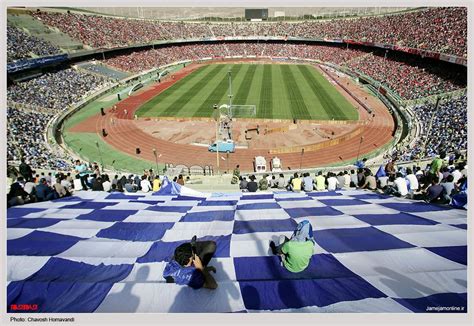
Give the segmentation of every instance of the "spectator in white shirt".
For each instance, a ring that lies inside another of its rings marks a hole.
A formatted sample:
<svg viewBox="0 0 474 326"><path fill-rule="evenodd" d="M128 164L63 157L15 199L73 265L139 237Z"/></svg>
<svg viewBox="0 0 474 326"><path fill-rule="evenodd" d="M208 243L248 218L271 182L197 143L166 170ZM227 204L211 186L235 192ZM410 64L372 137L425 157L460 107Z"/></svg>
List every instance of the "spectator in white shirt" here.
<svg viewBox="0 0 474 326"><path fill-rule="evenodd" d="M401 196L406 196L408 193L408 189L406 180L403 177L401 173L397 173L396 176L394 183L398 192Z"/></svg>
<svg viewBox="0 0 474 326"><path fill-rule="evenodd" d="M72 192L72 185L70 181L69 181L65 178L64 178L61 180L61 184L67 191Z"/></svg>
<svg viewBox="0 0 474 326"><path fill-rule="evenodd" d="M418 190L419 188L419 184L418 180L410 168L407 168L407 173L406 178L409 182L410 186L410 192L414 192Z"/></svg>
<svg viewBox="0 0 474 326"><path fill-rule="evenodd" d="M102 176L102 178L104 181L102 184L102 185L104 189L104 191L109 192L111 188L111 184L112 185L109 179L109 176L105 174L105 175Z"/></svg>
<svg viewBox="0 0 474 326"><path fill-rule="evenodd" d="M463 175L461 171L464 169L464 165L463 164L459 164L453 172L451 173L454 179L454 183L457 183L458 181Z"/></svg>
<svg viewBox="0 0 474 326"><path fill-rule="evenodd" d="M349 188L350 186L351 178L347 171L344 171L344 188Z"/></svg>
<svg viewBox="0 0 474 326"><path fill-rule="evenodd" d="M81 181L79 174L77 174L75 179L74 180L73 184L75 192L76 191L78 191L83 189Z"/></svg>
<svg viewBox="0 0 474 326"><path fill-rule="evenodd" d="M143 192L148 192L152 190L152 187L149 181L145 175L143 175L141 179L142 179L140 183L142 193Z"/></svg>
<svg viewBox="0 0 474 326"><path fill-rule="evenodd" d="M330 172L327 181L328 182L328 186L327 190L330 191L335 191L337 186L338 184L339 186L339 182L333 173Z"/></svg>

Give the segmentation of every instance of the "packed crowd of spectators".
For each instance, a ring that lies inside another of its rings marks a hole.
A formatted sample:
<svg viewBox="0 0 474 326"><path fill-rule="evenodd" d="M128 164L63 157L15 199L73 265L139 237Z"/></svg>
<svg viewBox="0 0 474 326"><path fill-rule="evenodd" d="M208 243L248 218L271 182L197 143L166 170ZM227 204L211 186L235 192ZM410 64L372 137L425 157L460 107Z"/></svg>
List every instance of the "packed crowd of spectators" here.
<svg viewBox="0 0 474 326"><path fill-rule="evenodd" d="M120 46L161 40L217 37L228 36L285 36L315 38L346 39L396 45L421 49L467 57L467 7L438 7L407 13L374 17L339 19L321 22L309 21L302 22L252 23L245 22L221 23L167 22L115 18L71 13L53 13L39 12L33 13L34 17L51 26L55 27L88 45L96 48Z"/></svg>
<svg viewBox="0 0 474 326"><path fill-rule="evenodd" d="M55 155L46 147L44 137L45 129L49 121L53 116L51 112L30 111L9 107L7 109L7 119L8 123L7 134L7 160L12 161L19 161L22 157L26 158L31 165L36 168L43 167L49 167L60 170L67 168L69 164L61 156Z"/></svg>
<svg viewBox="0 0 474 326"><path fill-rule="evenodd" d="M430 104L418 105L412 108L418 122L421 123L421 128L422 132L416 142L394 153L401 160L408 161L426 157L431 157L440 151L451 152L467 150L467 97L463 96L456 99L452 99L446 102L439 104L437 109L435 109L435 104Z"/></svg>
<svg viewBox="0 0 474 326"><path fill-rule="evenodd" d="M60 53L60 49L56 46L52 44L34 36L29 35L21 30L15 27L7 25L7 63L15 60L27 58L31 58L33 54L39 56L45 56Z"/></svg>
<svg viewBox="0 0 474 326"><path fill-rule="evenodd" d="M79 71L72 68L67 69L45 74L39 77L23 82L15 84L7 88L7 100L13 102L26 104L48 109L63 110L72 104L77 102L83 97L93 92L98 88L104 85L108 81L100 76Z"/></svg>
<svg viewBox="0 0 474 326"><path fill-rule="evenodd" d="M458 70L454 69L450 70L441 65L434 65L431 63L398 54L394 52L390 52L385 55L369 55L364 57L359 60L351 61L347 66L352 70L358 71L373 78L397 93L402 99L414 99L457 90L465 87L466 83L466 75Z"/></svg>
<svg viewBox="0 0 474 326"><path fill-rule="evenodd" d="M60 154L52 153L45 144L44 136L48 123L54 115L67 108L92 92L108 83L107 79L95 75L89 74L71 68L46 74L28 81L16 83L7 88L7 99L8 103L7 114L7 154L8 160L17 161L24 157L34 168L52 168L61 170L69 168L68 162L64 160Z"/></svg>
<svg viewBox="0 0 474 326"><path fill-rule="evenodd" d="M466 74L459 69L446 68L443 64L433 65L420 59L409 58L391 52L387 53L372 53L366 50L332 46L319 45L246 42L247 43L229 43L201 44L177 46L140 51L117 56L102 62L123 71L138 72L181 60L229 56L252 56L293 57L305 59L314 59L346 66L351 70L359 72L381 82L383 86L388 88L398 94L402 99L415 99L456 90L466 87Z"/></svg>

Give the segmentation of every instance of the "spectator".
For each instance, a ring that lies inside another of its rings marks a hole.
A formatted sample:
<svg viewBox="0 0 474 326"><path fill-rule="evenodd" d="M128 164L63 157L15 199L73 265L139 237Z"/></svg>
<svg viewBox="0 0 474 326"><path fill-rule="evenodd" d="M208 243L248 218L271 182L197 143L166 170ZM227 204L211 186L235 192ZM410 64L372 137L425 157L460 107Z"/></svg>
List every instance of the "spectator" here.
<svg viewBox="0 0 474 326"><path fill-rule="evenodd" d="M183 175L180 174L178 177L177 182L179 184L183 186L184 186L185 182L184 183Z"/></svg>
<svg viewBox="0 0 474 326"><path fill-rule="evenodd" d="M246 177L244 177L240 176L239 179L240 179L239 188L242 191L246 192L247 190L248 183L246 179Z"/></svg>
<svg viewBox="0 0 474 326"><path fill-rule="evenodd" d="M304 190L305 192L309 192L313 191L314 187L314 182L310 175L310 173L305 173L304 175L303 182Z"/></svg>
<svg viewBox="0 0 474 326"><path fill-rule="evenodd" d="M38 201L47 201L51 200L56 199L58 198L58 194L50 187L48 185L45 178L41 178L39 183L36 187L36 196Z"/></svg>
<svg viewBox="0 0 474 326"><path fill-rule="evenodd" d="M160 175L156 175L153 181L153 192L159 191L161 187L161 182L159 176Z"/></svg>
<svg viewBox="0 0 474 326"><path fill-rule="evenodd" d="M365 171L365 179L364 184L359 188L363 189L376 190L377 188L377 183L376 179L371 171Z"/></svg>
<svg viewBox="0 0 474 326"><path fill-rule="evenodd" d="M348 175L348 171L344 171L344 181L343 185L344 183L344 188L348 189L349 187L350 189L351 183L351 178L349 174Z"/></svg>
<svg viewBox="0 0 474 326"><path fill-rule="evenodd" d="M152 190L152 187L146 176L147 175L143 175L142 177L141 184L141 191L144 192L148 192Z"/></svg>
<svg viewBox="0 0 474 326"><path fill-rule="evenodd" d="M335 191L339 183L334 173L330 172L328 174L327 184L328 182L328 188L327 186L328 191Z"/></svg>
<svg viewBox="0 0 474 326"><path fill-rule="evenodd" d="M247 185L247 190L250 192L256 192L258 189L258 185L256 181L255 181L256 179L254 175L251 175L249 178L250 180Z"/></svg>
<svg viewBox="0 0 474 326"><path fill-rule="evenodd" d="M291 181L290 190L293 191L301 191L302 181L299 177L297 172L296 174L295 172L293 179Z"/></svg>
<svg viewBox="0 0 474 326"><path fill-rule="evenodd" d="M120 191L117 186L119 184L111 184L111 188L109 192L112 193L116 192L120 192Z"/></svg>
<svg viewBox="0 0 474 326"><path fill-rule="evenodd" d="M350 179L351 180L350 183L350 187L352 187L354 188L358 186L358 174L354 171L356 170L351 170Z"/></svg>
<svg viewBox="0 0 474 326"><path fill-rule="evenodd" d="M340 189L344 189L345 183L344 173L342 171L340 172L339 172L337 176L338 184L337 188Z"/></svg>
<svg viewBox="0 0 474 326"><path fill-rule="evenodd" d="M285 189L286 182L285 181L284 175L281 173L280 172L279 177L277 181L277 188L281 190L281 189Z"/></svg>
<svg viewBox="0 0 474 326"><path fill-rule="evenodd" d="M406 172L407 172L406 178L408 181L408 182L410 189L410 193L412 193L418 191L419 187L419 183L417 178L413 173L412 169L408 168L407 168Z"/></svg>
<svg viewBox="0 0 474 326"><path fill-rule="evenodd" d="M22 205L29 202L29 195L24 189L23 183L24 181L23 177L19 176L17 179L10 187L10 190L7 197L7 202L8 206Z"/></svg>
<svg viewBox="0 0 474 326"><path fill-rule="evenodd" d="M104 191L104 188L102 184L102 179L99 175L99 177L95 178L93 182L92 183L92 191Z"/></svg>
<svg viewBox="0 0 474 326"><path fill-rule="evenodd" d="M259 182L259 190L263 191L268 189L268 183L267 176L269 175L265 174L264 174L262 178Z"/></svg>
<svg viewBox="0 0 474 326"><path fill-rule="evenodd" d="M406 180L401 173L396 173L396 178L394 182L396 189L397 192L396 195L404 197L405 196L408 194L408 189Z"/></svg>
<svg viewBox="0 0 474 326"><path fill-rule="evenodd" d="M29 165L26 162L24 158L22 158L21 161L21 163L19 167L19 171L22 176L23 176L24 180L28 180L32 179L33 175L33 171Z"/></svg>
<svg viewBox="0 0 474 326"><path fill-rule="evenodd" d="M325 190L326 186L326 178L322 175L322 171L319 171L317 175L315 180L316 182L316 189L317 191L321 191Z"/></svg>
<svg viewBox="0 0 474 326"><path fill-rule="evenodd" d="M88 174L87 171L87 165L79 160L76 160L75 170L78 174L80 178L81 185L83 190L87 191L88 190L87 181ZM75 187L75 189L79 189L77 188Z"/></svg>
<svg viewBox="0 0 474 326"><path fill-rule="evenodd" d="M58 174L56 176L56 181L53 186L53 187L59 198L67 197L71 195L71 193L63 186L61 182L63 178L62 175Z"/></svg>
<svg viewBox="0 0 474 326"><path fill-rule="evenodd" d="M103 182L102 183L103 191L109 192L111 188L111 183L107 174L102 175L102 177Z"/></svg>
<svg viewBox="0 0 474 326"><path fill-rule="evenodd" d="M438 183L438 179L431 174L430 174L429 178L430 182L431 185L427 188L426 193L425 201L431 203L443 203L445 202L444 191L444 187L439 184Z"/></svg>

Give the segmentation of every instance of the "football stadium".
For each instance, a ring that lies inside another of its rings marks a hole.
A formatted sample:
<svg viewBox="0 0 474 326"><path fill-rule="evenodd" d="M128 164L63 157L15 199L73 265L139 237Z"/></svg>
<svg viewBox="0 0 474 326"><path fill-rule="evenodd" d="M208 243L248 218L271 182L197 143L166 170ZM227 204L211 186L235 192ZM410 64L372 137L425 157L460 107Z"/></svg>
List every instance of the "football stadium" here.
<svg viewBox="0 0 474 326"><path fill-rule="evenodd" d="M7 132L7 242L7 312L14 315L28 313L404 313L468 313L467 140L467 7L264 8L38 7L7 7Z"/></svg>

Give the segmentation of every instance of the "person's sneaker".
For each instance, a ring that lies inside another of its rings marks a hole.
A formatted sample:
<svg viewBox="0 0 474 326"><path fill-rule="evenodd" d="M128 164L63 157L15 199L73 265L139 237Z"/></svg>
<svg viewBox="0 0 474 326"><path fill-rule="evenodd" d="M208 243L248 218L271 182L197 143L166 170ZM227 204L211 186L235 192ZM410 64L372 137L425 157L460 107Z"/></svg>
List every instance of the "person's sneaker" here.
<svg viewBox="0 0 474 326"><path fill-rule="evenodd" d="M270 247L273 255L277 255L277 249L275 244L274 241L270 241Z"/></svg>

